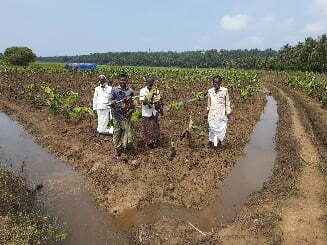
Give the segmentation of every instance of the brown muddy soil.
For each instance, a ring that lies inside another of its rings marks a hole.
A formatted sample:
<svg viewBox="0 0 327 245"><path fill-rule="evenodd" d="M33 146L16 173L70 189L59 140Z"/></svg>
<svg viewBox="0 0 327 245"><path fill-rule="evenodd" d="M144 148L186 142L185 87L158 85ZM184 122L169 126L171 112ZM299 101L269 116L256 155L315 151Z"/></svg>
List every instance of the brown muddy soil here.
<svg viewBox="0 0 327 245"><path fill-rule="evenodd" d="M30 104L25 100L24 87L30 83L39 84L45 84L62 92L72 90L80 94L78 101L79 105L90 106L93 90L96 85L96 76L77 73L58 74L44 73L27 74L7 73L0 76L0 87L1 95L0 106L1 110L13 116L23 124L29 132L36 136L36 142L42 145L62 160L68 162L91 178L95 191L97 200L112 214L119 214L129 208L139 208L150 204L159 202L199 209L208 205L216 196L221 182L243 153L244 148L266 102L265 96L261 93L241 101L238 91L229 91L234 108L234 113L229 125L226 141L223 146L223 151L218 154L214 152L203 149L207 139L207 130L203 136L194 136L190 144L179 139L179 135L187 124L189 115L193 115L195 124L206 130L206 101L195 102L177 110L170 110L161 118L162 144L158 149L151 150L144 147L141 133L137 132L135 137L136 145L136 153L123 156L123 161L115 161L112 157L113 151L112 138L96 135L96 121L92 118L86 116L77 120L70 119L62 115L51 112L42 103L36 104ZM184 82L168 82L158 85L167 101L173 100L178 101L190 98L192 91L201 91L210 88L210 83L206 82L185 86ZM171 138L176 141L177 153L173 160L169 160ZM136 91L143 85L135 82L131 85Z"/></svg>
<svg viewBox="0 0 327 245"><path fill-rule="evenodd" d="M327 240L327 229L325 219L327 211L326 201L326 159L323 155L326 153L325 136L327 111L320 104L309 98L302 93L289 88L278 81L278 77L267 77L267 84L273 82L276 87L271 87L274 96L278 101L279 120L277 138L277 156L275 168L273 174L264 186L263 190L252 195L234 223L218 232L224 244L325 244Z"/></svg>

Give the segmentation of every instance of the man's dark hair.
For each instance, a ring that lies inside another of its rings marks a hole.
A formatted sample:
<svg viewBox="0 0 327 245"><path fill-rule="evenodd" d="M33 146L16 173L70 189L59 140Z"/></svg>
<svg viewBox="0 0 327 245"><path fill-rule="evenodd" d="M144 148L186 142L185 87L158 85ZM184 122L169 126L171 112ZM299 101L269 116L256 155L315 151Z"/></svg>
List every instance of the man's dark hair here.
<svg viewBox="0 0 327 245"><path fill-rule="evenodd" d="M216 76L214 76L212 80L213 82L217 79L220 83L223 79L223 77L218 75Z"/></svg>
<svg viewBox="0 0 327 245"><path fill-rule="evenodd" d="M151 74L146 77L146 81L153 80L157 79L155 78L157 77L153 74Z"/></svg>
<svg viewBox="0 0 327 245"><path fill-rule="evenodd" d="M119 78L128 78L128 75L125 73L120 73L118 77Z"/></svg>

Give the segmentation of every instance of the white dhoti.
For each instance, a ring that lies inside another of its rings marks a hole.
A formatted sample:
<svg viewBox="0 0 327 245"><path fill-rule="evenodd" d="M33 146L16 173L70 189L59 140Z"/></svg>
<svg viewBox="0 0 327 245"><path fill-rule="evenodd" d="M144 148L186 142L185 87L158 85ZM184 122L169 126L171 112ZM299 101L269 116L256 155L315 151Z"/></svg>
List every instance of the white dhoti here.
<svg viewBox="0 0 327 245"><path fill-rule="evenodd" d="M97 132L100 133L109 134L113 134L113 127L108 128L108 124L111 117L111 113L110 109L98 109L97 112L98 119L98 123Z"/></svg>
<svg viewBox="0 0 327 245"><path fill-rule="evenodd" d="M93 110L96 110L97 114L98 124L97 128L97 132L103 134L113 134L113 127L108 128L108 126L109 122L112 117L111 113L111 109L107 104L110 98L112 87L107 84L101 84L95 88L95 90L93 98Z"/></svg>
<svg viewBox="0 0 327 245"><path fill-rule="evenodd" d="M220 140L221 142L224 140L226 133L227 128L227 124L228 120L227 117L223 117L225 118L211 118L208 120L209 126L209 141L214 143L215 146L217 146L217 144Z"/></svg>
<svg viewBox="0 0 327 245"><path fill-rule="evenodd" d="M226 134L228 121L227 115L231 114L231 109L229 97L227 88L222 87L221 86L217 92L214 87L208 90L208 108L209 112L208 116L209 130L209 141L214 143L214 147L218 145L219 141L222 142L224 139Z"/></svg>

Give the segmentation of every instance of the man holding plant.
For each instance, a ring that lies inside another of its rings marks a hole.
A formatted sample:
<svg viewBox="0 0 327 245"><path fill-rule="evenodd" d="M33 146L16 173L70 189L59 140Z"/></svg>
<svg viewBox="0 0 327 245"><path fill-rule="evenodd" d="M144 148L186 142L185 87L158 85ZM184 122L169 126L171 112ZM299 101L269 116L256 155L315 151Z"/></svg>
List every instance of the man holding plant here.
<svg viewBox="0 0 327 245"><path fill-rule="evenodd" d="M132 144L133 139L132 138L132 127L131 116L134 111L135 107L133 98L134 92L131 88L128 88L128 76L125 74L121 74L118 76L120 85L112 89L108 105L110 105L112 109L114 130L113 137L113 143L116 151L114 155L115 158L118 159L123 151L126 150L129 145Z"/></svg>
<svg viewBox="0 0 327 245"><path fill-rule="evenodd" d="M93 111L94 109L97 113L98 121L97 131L99 134L108 135L113 133L113 127L109 128L107 127L110 119L111 119L111 111L110 107L106 104L108 101L111 93L112 87L108 85L106 77L104 75L100 75L99 78L99 86L96 87L94 92L93 101Z"/></svg>
<svg viewBox="0 0 327 245"><path fill-rule="evenodd" d="M213 88L208 90L208 108L207 106L208 113L209 135L209 147L215 147L216 149L220 147L222 142L225 137L227 127L227 123L231 114L231 109L229 96L227 88L221 86L223 78L219 76L213 77Z"/></svg>
<svg viewBox="0 0 327 245"><path fill-rule="evenodd" d="M159 90L154 86L156 79L155 75L150 75L146 80L146 86L140 90L140 101L142 105L142 113L143 127L143 131L145 142L150 148L154 148L158 146L160 139L160 129L158 116L160 111L162 111L161 105L161 99Z"/></svg>

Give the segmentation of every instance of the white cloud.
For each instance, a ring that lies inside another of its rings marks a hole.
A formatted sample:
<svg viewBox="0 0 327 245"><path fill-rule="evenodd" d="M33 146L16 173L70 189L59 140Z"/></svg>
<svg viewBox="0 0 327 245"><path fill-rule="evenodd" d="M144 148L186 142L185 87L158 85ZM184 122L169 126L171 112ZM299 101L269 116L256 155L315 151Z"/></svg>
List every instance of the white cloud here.
<svg viewBox="0 0 327 245"><path fill-rule="evenodd" d="M295 19L294 17L290 17L288 18L287 18L285 22L286 22L286 24L290 25L294 23Z"/></svg>
<svg viewBox="0 0 327 245"><path fill-rule="evenodd" d="M313 23L307 24L305 29L308 33L313 34L320 34L327 31L327 25L324 23L318 22Z"/></svg>
<svg viewBox="0 0 327 245"><path fill-rule="evenodd" d="M232 15L227 15L223 16L220 22L221 27L226 30L241 30L246 28L248 24L249 18L247 15L243 14L237 14L239 15L230 16Z"/></svg>
<svg viewBox="0 0 327 245"><path fill-rule="evenodd" d="M316 11L317 11L322 14L325 15L327 15L327 0L315 0L314 2Z"/></svg>
<svg viewBox="0 0 327 245"><path fill-rule="evenodd" d="M312 10L311 14L312 18L311 22L310 22L305 25L305 29L304 31L306 35L320 35L327 32L327 0L313 0Z"/></svg>
<svg viewBox="0 0 327 245"><path fill-rule="evenodd" d="M274 22L275 20L276 19L272 16L268 15L269 16L266 16L262 19L264 23L270 24Z"/></svg>

